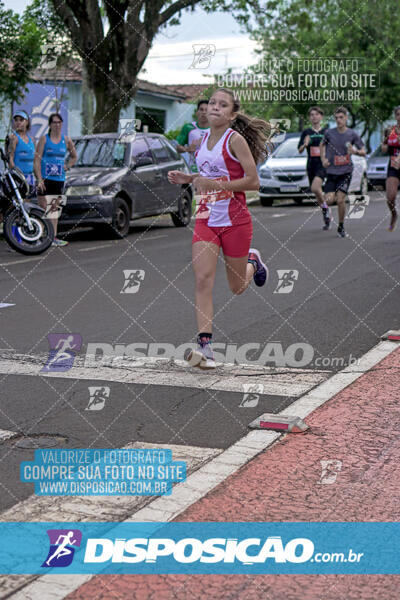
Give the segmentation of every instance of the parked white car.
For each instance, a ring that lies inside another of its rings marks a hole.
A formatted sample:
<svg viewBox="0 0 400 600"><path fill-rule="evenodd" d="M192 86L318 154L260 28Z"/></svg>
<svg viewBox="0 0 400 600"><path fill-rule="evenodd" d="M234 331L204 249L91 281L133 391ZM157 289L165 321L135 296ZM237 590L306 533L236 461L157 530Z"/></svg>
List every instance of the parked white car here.
<svg viewBox="0 0 400 600"><path fill-rule="evenodd" d="M272 206L274 199L283 198L293 199L297 204L301 204L304 199L314 199L314 195L310 189L306 168L307 158L306 152L300 154L297 147L301 136L287 138L259 168L260 186L260 201L263 206ZM364 195L368 190L367 171L367 162L365 158L357 155L351 155L354 167L348 193Z"/></svg>

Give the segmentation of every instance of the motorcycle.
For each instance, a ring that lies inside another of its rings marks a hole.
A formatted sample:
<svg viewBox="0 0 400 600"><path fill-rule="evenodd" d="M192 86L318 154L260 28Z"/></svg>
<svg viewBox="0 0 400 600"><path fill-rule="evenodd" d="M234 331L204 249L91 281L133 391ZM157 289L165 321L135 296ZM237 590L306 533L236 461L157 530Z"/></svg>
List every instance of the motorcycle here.
<svg viewBox="0 0 400 600"><path fill-rule="evenodd" d="M8 161L3 151L0 147L0 153L5 169L0 175L0 212L3 216L3 234L8 244L15 250L25 255L34 255L43 253L50 247L54 239L54 231L52 223L45 216L45 210L31 202L23 200L29 195L30 187L21 170L16 167L10 170Z"/></svg>

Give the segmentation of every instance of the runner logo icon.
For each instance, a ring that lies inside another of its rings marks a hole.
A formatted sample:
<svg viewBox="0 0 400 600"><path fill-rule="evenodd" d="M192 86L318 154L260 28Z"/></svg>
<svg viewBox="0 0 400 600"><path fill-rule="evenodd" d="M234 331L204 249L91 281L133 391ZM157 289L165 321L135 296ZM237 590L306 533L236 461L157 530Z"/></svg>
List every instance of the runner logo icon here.
<svg viewBox="0 0 400 600"><path fill-rule="evenodd" d="M59 45L52 43L54 44L44 44L41 48L41 59L39 64L39 68L44 70L56 68L57 64L58 57L59 57L62 51L61 47Z"/></svg>
<svg viewBox="0 0 400 600"><path fill-rule="evenodd" d="M210 66L211 58L215 55L216 49L215 45L211 44L193 44L192 47L193 47L194 55L192 63L189 68L192 69L206 69Z"/></svg>
<svg viewBox="0 0 400 600"><path fill-rule="evenodd" d="M141 127L141 119L121 118L119 120L120 134L121 136L128 135L136 137L136 133Z"/></svg>
<svg viewBox="0 0 400 600"><path fill-rule="evenodd" d="M299 273L297 270L277 270L279 281L274 293L289 293L293 290L294 284L297 281Z"/></svg>
<svg viewBox="0 0 400 600"><path fill-rule="evenodd" d="M270 140L275 144L280 144L285 140L286 134L290 127L291 123L290 119L283 118L279 119L275 118L271 118L268 122L272 125Z"/></svg>
<svg viewBox="0 0 400 600"><path fill-rule="evenodd" d="M367 195L363 195L359 196L355 195L349 195L349 208L347 218L361 218L364 216L366 208L369 204L370 197Z"/></svg>
<svg viewBox="0 0 400 600"><path fill-rule="evenodd" d="M72 562L76 547L80 547L82 539L82 531L75 529L52 529L47 531L50 543L49 551L46 559L41 566L44 567L68 567Z"/></svg>
<svg viewBox="0 0 400 600"><path fill-rule="evenodd" d="M141 283L144 279L145 275L145 270L136 269L138 270L123 270L125 281L122 289L120 293L138 293Z"/></svg>
<svg viewBox="0 0 400 600"><path fill-rule="evenodd" d="M331 484L335 483L337 478L338 474L342 467L342 461L337 459L330 459L326 460L320 460L322 471L320 479L316 484Z"/></svg>
<svg viewBox="0 0 400 600"><path fill-rule="evenodd" d="M82 344L82 338L80 334L73 334L65 333L63 334L50 334L47 336L50 347L48 360L45 365L41 370L41 372L61 372L70 370L73 366L76 353L80 351Z"/></svg>
<svg viewBox="0 0 400 600"><path fill-rule="evenodd" d="M102 386L98 387L88 387L90 397L88 405L85 410L91 410L95 411L104 409L106 399L108 399L110 395L110 387Z"/></svg>
<svg viewBox="0 0 400 600"><path fill-rule="evenodd" d="M263 394L264 390L264 384L243 384L243 391L244 393L243 398L239 406L240 407L252 408L258 406L260 394Z"/></svg>

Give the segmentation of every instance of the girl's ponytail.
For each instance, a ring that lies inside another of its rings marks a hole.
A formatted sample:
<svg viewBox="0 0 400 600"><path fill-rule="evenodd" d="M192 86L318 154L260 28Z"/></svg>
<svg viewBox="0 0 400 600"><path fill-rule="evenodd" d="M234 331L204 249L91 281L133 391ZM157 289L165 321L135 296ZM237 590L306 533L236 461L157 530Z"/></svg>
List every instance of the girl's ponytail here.
<svg viewBox="0 0 400 600"><path fill-rule="evenodd" d="M268 153L267 145L271 134L271 124L259 118L252 118L243 113L239 113L231 126L234 130L241 134L246 140L256 164L267 157Z"/></svg>

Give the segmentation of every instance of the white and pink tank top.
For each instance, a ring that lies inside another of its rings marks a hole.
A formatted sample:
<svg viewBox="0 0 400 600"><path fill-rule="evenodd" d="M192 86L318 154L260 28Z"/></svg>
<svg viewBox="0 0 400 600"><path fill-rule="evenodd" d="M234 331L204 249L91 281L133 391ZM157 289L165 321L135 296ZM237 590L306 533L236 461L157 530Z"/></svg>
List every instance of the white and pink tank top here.
<svg viewBox="0 0 400 600"><path fill-rule="evenodd" d="M246 197L245 192L234 192L227 190L217 190L213 192L208 192L196 197L198 203L196 209L196 218L207 219L206 224L211 227L222 227L243 224L250 221L251 217L246 204ZM202 140L200 148L194 153L199 174L209 179L214 179L226 181L230 181L243 178L245 174L239 160L233 156L229 149L229 140L235 132L229 127L211 151L206 147L210 134L208 129Z"/></svg>

